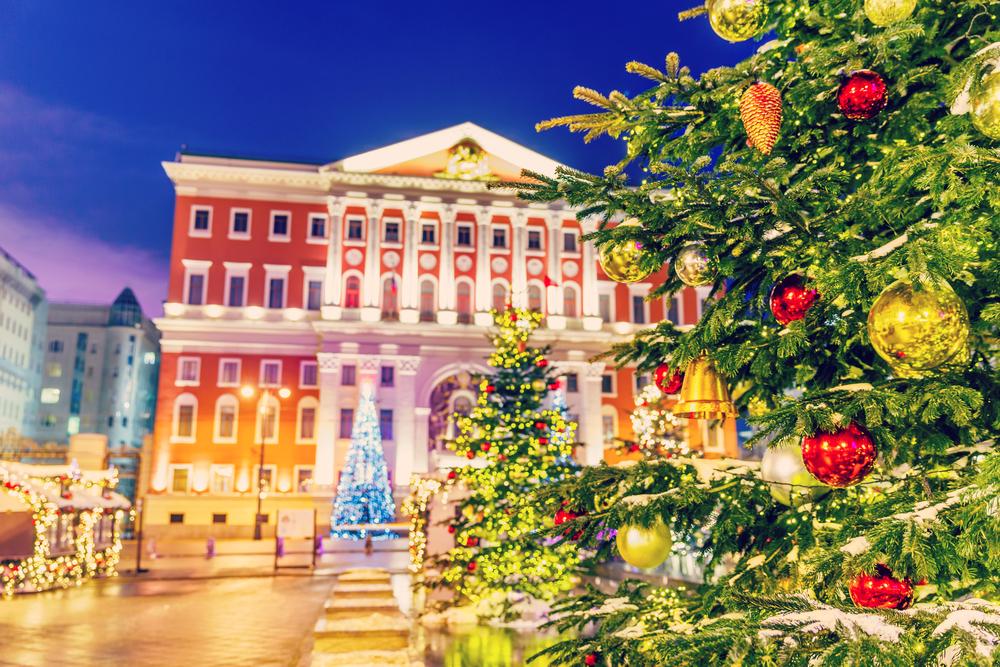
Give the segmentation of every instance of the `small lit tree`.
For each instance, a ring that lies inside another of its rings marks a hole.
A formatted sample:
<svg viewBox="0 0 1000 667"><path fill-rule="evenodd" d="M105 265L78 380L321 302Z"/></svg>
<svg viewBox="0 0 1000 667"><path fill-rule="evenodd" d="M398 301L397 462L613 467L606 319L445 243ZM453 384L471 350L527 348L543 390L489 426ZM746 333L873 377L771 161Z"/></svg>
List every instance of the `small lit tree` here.
<svg viewBox="0 0 1000 667"><path fill-rule="evenodd" d="M688 440L688 430L686 420L676 417L667 403L667 396L653 384L648 384L635 399L636 408L630 415L635 437L635 441L623 441L618 450L619 455L640 452L646 459L702 456L701 452L691 449Z"/></svg>

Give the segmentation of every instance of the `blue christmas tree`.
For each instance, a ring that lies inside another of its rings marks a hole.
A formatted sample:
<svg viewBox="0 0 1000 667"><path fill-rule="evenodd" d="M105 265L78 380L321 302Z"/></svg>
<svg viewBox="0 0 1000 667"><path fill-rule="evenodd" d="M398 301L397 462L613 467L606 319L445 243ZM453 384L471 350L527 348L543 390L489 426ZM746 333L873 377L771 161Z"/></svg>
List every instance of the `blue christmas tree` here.
<svg viewBox="0 0 1000 667"><path fill-rule="evenodd" d="M343 529L338 527L371 524L387 524L393 522L395 515L395 508L390 489L380 430L371 387L366 383L362 388L362 394L353 426L350 446L338 486L331 523L331 537L337 539L366 539L370 534L371 540L382 540L396 538L396 534L389 530Z"/></svg>
<svg viewBox="0 0 1000 667"><path fill-rule="evenodd" d="M571 425L571 427L562 432L553 432L551 440L554 446L561 451L563 443L573 443L575 434L576 424L569 420L569 415L564 393L561 386L554 391L553 410L559 414L561 418ZM570 453L561 455L556 458L556 466L573 466L572 449Z"/></svg>

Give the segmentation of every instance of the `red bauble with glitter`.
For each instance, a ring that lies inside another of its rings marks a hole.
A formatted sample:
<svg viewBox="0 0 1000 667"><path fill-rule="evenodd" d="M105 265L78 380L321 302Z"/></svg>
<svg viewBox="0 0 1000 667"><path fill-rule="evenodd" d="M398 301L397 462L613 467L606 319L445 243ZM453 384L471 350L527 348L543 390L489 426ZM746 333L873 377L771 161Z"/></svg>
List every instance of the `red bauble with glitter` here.
<svg viewBox="0 0 1000 667"><path fill-rule="evenodd" d="M860 483L870 474L876 463L877 453L873 438L862 426L852 421L848 427L832 434L820 433L803 439L802 448L802 457L806 468L817 480L831 487L844 488Z"/></svg>
<svg viewBox="0 0 1000 667"><path fill-rule="evenodd" d="M545 422L540 421L535 423L535 427L540 430L542 430L546 429L547 425Z"/></svg>
<svg viewBox="0 0 1000 667"><path fill-rule="evenodd" d="M545 367L547 366L549 362L544 358L537 360L536 365L538 367Z"/></svg>
<svg viewBox="0 0 1000 667"><path fill-rule="evenodd" d="M870 70L860 70L852 73L840 88L838 95L838 102L841 112L851 120L869 120L878 115L887 103L887 87L885 82L879 74Z"/></svg>
<svg viewBox="0 0 1000 667"><path fill-rule="evenodd" d="M539 444L541 445L545 445L549 443L549 439L544 437L540 437L542 438L539 438Z"/></svg>
<svg viewBox="0 0 1000 667"><path fill-rule="evenodd" d="M469 572L473 572L477 569L477 564L474 562L470 562L467 567Z"/></svg>
<svg viewBox="0 0 1000 667"><path fill-rule="evenodd" d="M506 455L502 454L501 453L498 457L498 458L500 461L504 461L507 459Z"/></svg>
<svg viewBox="0 0 1000 667"><path fill-rule="evenodd" d="M877 564L876 575L860 574L849 587L850 596L856 605L860 607L885 609L906 610L912 605L914 598L914 590L910 579L906 578L902 580L895 579L888 567L882 564Z"/></svg>
<svg viewBox="0 0 1000 667"><path fill-rule="evenodd" d="M471 537L467 540L467 542L466 546L471 547L475 547L479 545L480 539L481 538Z"/></svg>
<svg viewBox="0 0 1000 667"><path fill-rule="evenodd" d="M488 452L490 449L490 444L488 443L484 443L480 446L483 452Z"/></svg>
<svg viewBox="0 0 1000 667"><path fill-rule="evenodd" d="M549 390L555 391L559 389L559 383L557 382L549 385L548 386Z"/></svg>
<svg viewBox="0 0 1000 667"><path fill-rule="evenodd" d="M447 528L448 532L452 534L455 533L456 529L457 528L453 525L449 525Z"/></svg>
<svg viewBox="0 0 1000 667"><path fill-rule="evenodd" d="M475 452L474 452L470 450L466 455L468 459L473 459L475 456Z"/></svg>
<svg viewBox="0 0 1000 667"><path fill-rule="evenodd" d="M598 659L598 655L593 653L586 656L585 660L585 664L589 667L594 667L596 664Z"/></svg>
<svg viewBox="0 0 1000 667"><path fill-rule="evenodd" d="M563 510L558 510L554 518L554 525L557 526L561 525L571 520L585 515L585 512L580 514ZM583 531L579 531L574 534L572 539L577 540L582 536ZM563 536L569 536L570 532L570 528L563 532Z"/></svg>
<svg viewBox="0 0 1000 667"><path fill-rule="evenodd" d="M456 471L452 470L448 472L447 477L449 479L455 479L457 475Z"/></svg>
<svg viewBox="0 0 1000 667"><path fill-rule="evenodd" d="M485 389L486 394L487 393L493 393L495 390L495 386L491 385L487 385Z"/></svg>
<svg viewBox="0 0 1000 667"><path fill-rule="evenodd" d="M774 285L769 298L769 303L772 313L777 321L784 326L793 321L804 319L806 313L820 298L819 292L808 287L808 279L800 274L790 274Z"/></svg>
<svg viewBox="0 0 1000 667"><path fill-rule="evenodd" d="M675 394L679 392L683 384L684 375L679 368L671 368L669 364L663 364L659 365L654 374L654 383L657 388L665 394Z"/></svg>

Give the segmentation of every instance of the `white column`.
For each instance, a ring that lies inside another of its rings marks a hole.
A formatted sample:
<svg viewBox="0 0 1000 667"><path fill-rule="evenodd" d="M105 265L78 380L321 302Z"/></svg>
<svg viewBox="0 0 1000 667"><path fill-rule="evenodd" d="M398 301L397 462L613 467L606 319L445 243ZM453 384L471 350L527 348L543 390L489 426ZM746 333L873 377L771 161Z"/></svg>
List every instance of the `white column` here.
<svg viewBox="0 0 1000 667"><path fill-rule="evenodd" d="M446 205L441 208L439 213L441 225L440 236L439 301L438 322L453 324L457 322L457 315L454 311L456 298L455 291L454 260L454 225L457 213L454 206Z"/></svg>
<svg viewBox="0 0 1000 667"><path fill-rule="evenodd" d="M367 309L373 309L376 313L376 320L381 317L378 311L380 291L379 279L380 275L379 227L385 204L383 200L367 199L366 204L366 210L368 221L363 297L362 305ZM371 318L370 311L367 317L363 309L362 316L363 320Z"/></svg>
<svg viewBox="0 0 1000 667"><path fill-rule="evenodd" d="M516 209L511 212L510 219L512 227L513 244L512 253L512 268L511 281L512 305L517 308L526 308L528 304L527 293L526 252L526 238L527 212L523 209Z"/></svg>
<svg viewBox="0 0 1000 667"><path fill-rule="evenodd" d="M327 200L328 211L330 218L329 240L327 256L322 314L323 318L335 320L341 317L341 307L342 290L341 286L342 274L343 236L343 217L346 207L345 198L329 196Z"/></svg>
<svg viewBox="0 0 1000 667"><path fill-rule="evenodd" d="M601 330L603 323L600 317L596 263L596 251L593 242L582 243L582 314L584 318L583 324L585 329L592 330ZM581 222L582 231L586 234L596 230L597 226L597 217L591 216Z"/></svg>
<svg viewBox="0 0 1000 667"><path fill-rule="evenodd" d="M414 455L413 472L418 473L429 472L429 418L431 410L429 407L415 407L413 410L415 420Z"/></svg>
<svg viewBox="0 0 1000 667"><path fill-rule="evenodd" d="M563 222L563 211L552 211L547 216L546 223L549 234L547 275L554 284L547 289L546 299L547 309L549 316L555 315L560 316L564 314L563 292L561 286L562 281L561 272L561 257L562 247L560 235Z"/></svg>
<svg viewBox="0 0 1000 667"><path fill-rule="evenodd" d="M415 379L421 357L413 356L402 356L396 358L396 401L393 407L396 431L395 436L396 445L395 478L396 486L406 486L415 469L419 442L416 436L416 423L414 407L415 397ZM423 468L422 472L426 472L427 443L426 436L422 442L423 456Z"/></svg>
<svg viewBox="0 0 1000 667"><path fill-rule="evenodd" d="M417 237L422 206L419 202L408 202L404 207L405 223L403 257L403 265L401 271L401 283L400 288L401 300L400 321L406 323L414 323L419 322L419 301Z"/></svg>
<svg viewBox="0 0 1000 667"><path fill-rule="evenodd" d="M335 445L338 434L338 398L337 394L339 386L341 361L339 355L330 353L318 353L319 381L319 404L317 430L317 440L314 473L314 491L332 491L335 478Z"/></svg>
<svg viewBox="0 0 1000 667"><path fill-rule="evenodd" d="M492 319L489 315L492 294L489 243L490 222L492 221L492 209L488 207L479 207L476 211L477 231L478 235L476 252L476 309L475 324L481 326L489 326L493 324Z"/></svg>
<svg viewBox="0 0 1000 667"><path fill-rule="evenodd" d="M603 458L603 433L601 380L605 369L605 363L600 362L591 364L582 364L581 374L585 374L585 381L582 387L584 392L583 403L585 407L581 416L582 422L579 426L581 431L581 440L585 445L585 465L598 465Z"/></svg>

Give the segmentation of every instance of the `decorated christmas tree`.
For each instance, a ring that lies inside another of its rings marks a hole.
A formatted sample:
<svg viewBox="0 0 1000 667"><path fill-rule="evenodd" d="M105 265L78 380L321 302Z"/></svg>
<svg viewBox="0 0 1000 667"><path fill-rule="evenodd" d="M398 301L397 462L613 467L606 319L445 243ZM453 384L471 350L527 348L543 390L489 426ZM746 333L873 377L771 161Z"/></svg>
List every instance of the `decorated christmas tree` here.
<svg viewBox="0 0 1000 667"><path fill-rule="evenodd" d="M447 490L455 486L468 490L447 528L454 536L456 547L428 563L440 575L428 577L426 585L450 588L455 594L454 602L476 604L479 614L512 618L535 600L546 601L569 589L580 559L572 535L546 538L539 533L542 527L569 516L564 510L557 519L555 512L540 514L530 501L533 489L565 479L579 469L571 458L576 425L567 419L565 408L546 409L545 403L549 393L558 391L558 378L546 358L549 350L527 347L528 338L541 321L540 313L510 308L494 314L497 327L490 337L495 349L488 362L496 372L480 380L478 404L470 415L458 418L459 433L451 446L471 464L449 472Z"/></svg>
<svg viewBox="0 0 1000 667"><path fill-rule="evenodd" d="M722 38L734 41L774 33L750 59L694 78L671 53L663 70L633 61L626 70L653 82L650 89L633 97L578 88L575 95L599 110L541 124L627 140L627 156L598 176L561 168L554 179L526 172L532 183L497 183L532 201L565 201L602 222L592 236L609 277L636 283L668 263L670 277L650 291L650 299L675 293L687 286L710 286L711 296L697 325L683 331L664 321L611 349L615 361L649 371L665 363L686 370L674 414L692 420L722 420L744 414L761 429L747 444L768 443L763 462L673 458L586 469L580 476L538 490L539 513L569 502L589 512L570 524L602 559L617 553L636 567L654 568L668 557L673 539L687 543L706 526L711 533L699 551L706 577L698 590L678 594L630 581L609 595L592 588L561 603L560 629L598 623L597 633L565 641L549 651L558 665L990 665L1000 654L1000 523L995 519L1000 502L1000 385L997 374L997 324L1000 320L1000 151L1000 34L996 2L964 0L713 0L683 17L709 21Z"/></svg>
<svg viewBox="0 0 1000 667"><path fill-rule="evenodd" d="M702 452L691 448L688 438L687 421L674 415L669 394L664 393L657 384L649 384L644 387L634 399L636 407L630 416L634 437L632 441L622 440L617 452L622 456L637 453L648 459L663 457L669 458L681 456L700 456Z"/></svg>
<svg viewBox="0 0 1000 667"><path fill-rule="evenodd" d="M331 537L339 539L362 539L383 540L398 537L393 531L370 528L374 524L388 524L394 521L395 511L382 444L381 434L371 384L365 383L362 387L358 410L353 424L350 444L338 485L331 522ZM356 526L370 526L367 528L350 528Z"/></svg>

